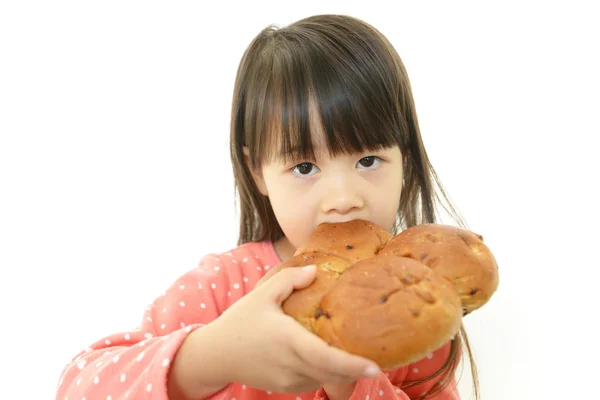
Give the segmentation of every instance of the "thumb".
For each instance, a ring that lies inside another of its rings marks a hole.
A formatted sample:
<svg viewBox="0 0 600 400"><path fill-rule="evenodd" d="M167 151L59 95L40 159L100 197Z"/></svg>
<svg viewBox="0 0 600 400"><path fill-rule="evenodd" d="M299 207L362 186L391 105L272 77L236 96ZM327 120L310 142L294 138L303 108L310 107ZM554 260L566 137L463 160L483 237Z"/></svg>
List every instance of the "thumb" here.
<svg viewBox="0 0 600 400"><path fill-rule="evenodd" d="M301 289L310 285L314 280L316 276L316 265L308 265L310 266L286 268L280 271L262 285L269 298L278 305L281 305L292 293L296 289Z"/></svg>

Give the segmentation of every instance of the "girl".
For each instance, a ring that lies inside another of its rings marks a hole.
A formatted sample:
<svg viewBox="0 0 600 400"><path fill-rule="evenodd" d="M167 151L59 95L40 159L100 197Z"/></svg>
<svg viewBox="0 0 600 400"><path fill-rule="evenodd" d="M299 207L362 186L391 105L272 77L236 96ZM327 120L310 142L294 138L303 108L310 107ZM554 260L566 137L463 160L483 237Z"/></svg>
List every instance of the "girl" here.
<svg viewBox="0 0 600 400"><path fill-rule="evenodd" d="M147 309L139 329L108 336L91 345L64 368L57 391L56 399L239 399L415 399L459 400L454 375L464 341L469 350L464 332L438 350L410 366L391 371L380 371L373 362L329 346L281 311L281 302L296 288L306 287L314 278L314 266L276 272L279 264L290 258L319 223L367 219L395 233L407 227L436 220L434 182L441 188L423 147L409 81L401 59L384 36L368 24L351 17L332 15L308 17L281 29L267 27L251 42L241 61L236 78L231 121L231 157L242 210L238 247L228 252L204 256L198 267L182 276ZM463 225L446 198L450 211Z"/></svg>

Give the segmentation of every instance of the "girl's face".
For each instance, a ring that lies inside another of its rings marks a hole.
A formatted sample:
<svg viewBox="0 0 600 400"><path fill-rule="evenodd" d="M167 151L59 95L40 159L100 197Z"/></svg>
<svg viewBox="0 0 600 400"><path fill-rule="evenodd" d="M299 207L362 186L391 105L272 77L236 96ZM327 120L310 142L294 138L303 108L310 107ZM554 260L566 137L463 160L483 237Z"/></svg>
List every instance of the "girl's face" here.
<svg viewBox="0 0 600 400"><path fill-rule="evenodd" d="M322 222L343 222L355 219L362 219L370 221L389 231L393 227L398 210L402 185L402 156L398 146L373 152L368 152L330 157L321 140L315 142L315 160L296 160L286 163L282 157L262 166L254 175L258 187L262 194L269 197L275 215L286 237L274 245L283 261L292 256L296 248L305 243L313 230Z"/></svg>

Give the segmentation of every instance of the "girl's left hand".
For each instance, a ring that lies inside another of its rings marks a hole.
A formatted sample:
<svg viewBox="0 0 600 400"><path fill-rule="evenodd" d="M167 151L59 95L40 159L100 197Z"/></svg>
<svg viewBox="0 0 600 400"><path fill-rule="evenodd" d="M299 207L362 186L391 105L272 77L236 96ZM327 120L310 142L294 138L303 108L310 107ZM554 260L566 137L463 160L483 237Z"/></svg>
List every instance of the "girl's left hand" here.
<svg viewBox="0 0 600 400"><path fill-rule="evenodd" d="M352 382L339 384L327 384L323 386L329 400L348 400L351 396L356 386L356 381Z"/></svg>

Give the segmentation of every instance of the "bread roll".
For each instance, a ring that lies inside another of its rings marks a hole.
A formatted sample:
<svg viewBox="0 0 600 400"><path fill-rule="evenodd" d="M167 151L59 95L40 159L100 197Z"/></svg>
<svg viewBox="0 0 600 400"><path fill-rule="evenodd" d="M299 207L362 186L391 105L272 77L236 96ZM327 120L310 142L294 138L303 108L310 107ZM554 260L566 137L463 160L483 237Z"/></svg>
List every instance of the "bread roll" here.
<svg viewBox="0 0 600 400"><path fill-rule="evenodd" d="M483 306L491 297L496 290L499 282L498 269L495 258L489 249L483 242L482 236L467 230L452 226L429 224L424 224L409 228L389 240L380 254L384 255L393 254L418 260L452 283L459 294L465 315Z"/></svg>
<svg viewBox="0 0 600 400"><path fill-rule="evenodd" d="M393 256L375 257L361 261L344 272L323 298L314 331L328 343L352 353L374 360L382 369L392 369L416 361L440 347L455 336L461 325L461 307L460 300L451 284L435 274L432 270L412 259Z"/></svg>
<svg viewBox="0 0 600 400"><path fill-rule="evenodd" d="M329 344L351 353L371 359L383 369L394 369L414 362L442 346L458 333L463 315L484 306L498 286L498 275L495 259L479 235L463 229L444 225L426 224L410 228L393 237L379 226L363 219L342 223L323 223L316 228L306 243L297 249L295 256L281 265L279 269L309 265L317 265L317 277L308 287L293 292L282 304L283 311Z"/></svg>

